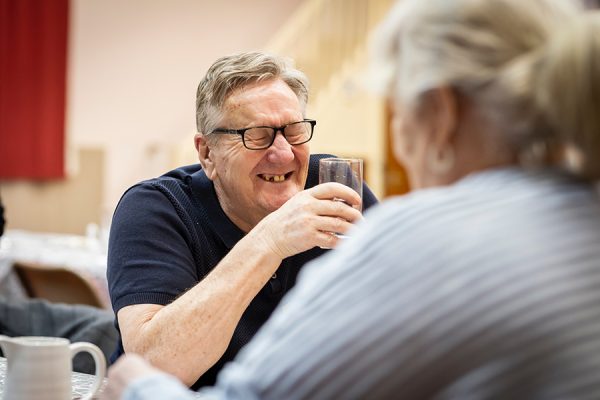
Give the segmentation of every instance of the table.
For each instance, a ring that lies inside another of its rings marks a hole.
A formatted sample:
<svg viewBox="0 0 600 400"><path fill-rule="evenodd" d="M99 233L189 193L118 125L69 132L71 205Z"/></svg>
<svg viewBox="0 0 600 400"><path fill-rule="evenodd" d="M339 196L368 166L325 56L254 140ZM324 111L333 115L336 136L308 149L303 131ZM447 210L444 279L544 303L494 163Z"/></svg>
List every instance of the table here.
<svg viewBox="0 0 600 400"><path fill-rule="evenodd" d="M106 277L107 253L107 238L101 239L98 235L86 236L52 233L43 233L20 230L7 230L0 241L0 294L13 298L23 297L18 286L18 280L11 271L13 262L23 262L41 265L65 267L78 273L89 281L96 290L103 302L106 308L110 308L110 302Z"/></svg>
<svg viewBox="0 0 600 400"><path fill-rule="evenodd" d="M95 376L77 372L73 372L72 377L73 399L78 399L87 393L88 393L93 384L95 380ZM6 370L6 358L0 357L0 399L3 398L3 391L5 382ZM98 394L101 393L103 388L106 384L106 379L104 379L104 382ZM94 399L98 399L95 396Z"/></svg>
<svg viewBox="0 0 600 400"><path fill-rule="evenodd" d="M79 399L89 391L95 380L95 376L83 373L73 372L72 375L73 400ZM6 365L7 361L5 357L0 357L0 399L2 399L6 373ZM94 399L98 399L98 395L102 392L107 383L106 377L97 395L92 398ZM201 399L202 395L199 393L195 393L196 399Z"/></svg>

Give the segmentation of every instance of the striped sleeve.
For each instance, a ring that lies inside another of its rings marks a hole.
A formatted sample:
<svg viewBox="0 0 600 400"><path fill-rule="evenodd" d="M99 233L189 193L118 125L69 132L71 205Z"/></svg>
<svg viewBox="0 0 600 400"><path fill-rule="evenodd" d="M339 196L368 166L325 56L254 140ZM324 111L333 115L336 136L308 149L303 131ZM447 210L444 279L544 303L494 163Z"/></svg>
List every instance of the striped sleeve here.
<svg viewBox="0 0 600 400"><path fill-rule="evenodd" d="M366 216L367 221L339 248L308 266L297 284L257 336L221 374L216 386L208 391L216 398L263 399L385 399L394 398L479 399L483 398L600 399L600 207L597 195L590 186L551 174L531 174L516 170L499 170L473 176L449 188L429 190L388 202Z"/></svg>

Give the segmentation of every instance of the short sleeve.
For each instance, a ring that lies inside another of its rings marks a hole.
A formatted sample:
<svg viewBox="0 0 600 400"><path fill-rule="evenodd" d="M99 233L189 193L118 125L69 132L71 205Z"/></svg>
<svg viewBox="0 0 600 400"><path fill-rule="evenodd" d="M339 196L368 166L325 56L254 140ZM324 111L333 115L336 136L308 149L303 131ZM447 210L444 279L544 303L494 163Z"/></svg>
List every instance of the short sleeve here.
<svg viewBox="0 0 600 400"><path fill-rule="evenodd" d="M150 183L144 183L130 189L122 198L114 214L110 236L107 274L112 304L115 312L126 306L134 304L155 304L166 305L195 284L199 279L191 249L192 236L172 202L166 194Z"/></svg>

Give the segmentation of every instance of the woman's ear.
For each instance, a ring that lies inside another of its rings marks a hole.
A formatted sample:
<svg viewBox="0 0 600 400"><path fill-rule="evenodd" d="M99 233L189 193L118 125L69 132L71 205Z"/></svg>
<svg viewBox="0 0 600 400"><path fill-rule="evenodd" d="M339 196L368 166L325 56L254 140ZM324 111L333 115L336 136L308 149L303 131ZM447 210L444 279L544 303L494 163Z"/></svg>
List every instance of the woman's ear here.
<svg viewBox="0 0 600 400"><path fill-rule="evenodd" d="M449 87L445 86L431 90L428 94L428 104L429 118L432 125L432 134L431 143L438 148L445 148L447 145L453 147L452 143L457 130L458 116L458 100L455 91Z"/></svg>
<svg viewBox="0 0 600 400"><path fill-rule="evenodd" d="M199 161L208 178L212 180L216 175L216 171L213 159L212 158L209 140L207 140L206 136L198 132L194 137L194 141L198 154Z"/></svg>

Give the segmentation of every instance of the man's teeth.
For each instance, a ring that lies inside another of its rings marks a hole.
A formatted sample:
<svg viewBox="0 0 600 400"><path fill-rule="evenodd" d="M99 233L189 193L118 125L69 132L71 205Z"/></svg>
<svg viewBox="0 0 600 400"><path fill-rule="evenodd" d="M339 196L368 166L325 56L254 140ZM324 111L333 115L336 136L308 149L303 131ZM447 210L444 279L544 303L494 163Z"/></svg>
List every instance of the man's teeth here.
<svg viewBox="0 0 600 400"><path fill-rule="evenodd" d="M271 182L283 182L285 179L285 175L269 175L263 174L262 177L265 180Z"/></svg>

